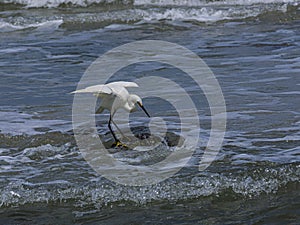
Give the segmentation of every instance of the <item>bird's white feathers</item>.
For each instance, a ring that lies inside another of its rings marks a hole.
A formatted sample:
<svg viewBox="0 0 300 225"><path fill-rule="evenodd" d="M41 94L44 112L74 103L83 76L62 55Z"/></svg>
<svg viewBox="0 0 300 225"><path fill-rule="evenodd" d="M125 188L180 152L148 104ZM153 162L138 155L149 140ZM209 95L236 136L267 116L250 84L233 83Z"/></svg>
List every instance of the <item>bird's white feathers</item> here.
<svg viewBox="0 0 300 225"><path fill-rule="evenodd" d="M123 109L128 112L132 112L136 109L136 105L139 105L149 118L150 116L142 104L142 99L137 95L133 94L129 94L126 88L129 87L138 87L137 83L131 82L119 81L117 82L112 82L112 83L96 85L84 88L84 89L77 90L71 93L91 93L98 97L102 99L99 106L95 113L97 114L101 113L106 109L110 111L110 117L109 121L108 126L118 146L120 143L113 131L110 124L113 123L121 133L122 133L115 123L114 124L113 118L118 109Z"/></svg>
<svg viewBox="0 0 300 225"><path fill-rule="evenodd" d="M101 98L101 103L99 107L96 111L96 113L101 113L104 109L108 109L111 113L113 115L116 111L118 108L122 108L128 111L130 111L135 108L135 105L136 101L141 100L137 95L137 99L134 95L130 95L127 90L126 88L129 87L138 87L138 84L137 84L133 82L118 81L116 82L112 82L112 83L90 86L86 88L74 91L73 93L77 94L78 93L91 93L95 95L97 97Z"/></svg>
<svg viewBox="0 0 300 225"><path fill-rule="evenodd" d="M98 94L103 93L108 94L112 94L112 89L110 88L106 85L93 85L95 86L90 86L86 88L78 90L71 92L72 94L81 93L91 93Z"/></svg>
<svg viewBox="0 0 300 225"><path fill-rule="evenodd" d="M112 87L121 87L119 86L124 87L139 87L138 84L137 84L134 82L118 81L117 82L113 82L106 84L107 86Z"/></svg>
<svg viewBox="0 0 300 225"><path fill-rule="evenodd" d="M118 94L118 90L122 90L123 88L130 87L138 87L138 86L135 82L131 82L119 81L118 82L114 82L106 84L102 84L98 85L90 86L86 88L78 90L71 92L72 94L81 93L92 93L97 95L98 94Z"/></svg>

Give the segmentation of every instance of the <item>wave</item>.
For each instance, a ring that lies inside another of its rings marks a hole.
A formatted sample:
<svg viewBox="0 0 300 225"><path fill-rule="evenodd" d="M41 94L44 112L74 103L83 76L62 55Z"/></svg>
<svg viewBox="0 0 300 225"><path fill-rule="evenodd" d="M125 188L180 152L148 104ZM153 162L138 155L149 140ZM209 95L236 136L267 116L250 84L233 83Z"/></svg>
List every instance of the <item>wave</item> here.
<svg viewBox="0 0 300 225"><path fill-rule="evenodd" d="M97 4L129 4L132 2L129 0L2 0L0 3L9 4L21 5L26 7L29 8L54 8L66 6L86 7Z"/></svg>
<svg viewBox="0 0 300 225"><path fill-rule="evenodd" d="M0 133L0 137L2 134L2 144L4 140L4 137L16 136L41 134L45 134L47 130L48 131L58 131L63 132L71 129L70 121L58 120L48 120L44 119L34 118L34 115L29 114L21 112L9 111L0 111L0 126L1 128ZM13 48L15 49L1 50L0 52L4 53L26 51L26 48Z"/></svg>
<svg viewBox="0 0 300 225"><path fill-rule="evenodd" d="M0 21L0 32L8 32L18 30L23 30L33 28L45 30L45 29L54 30L58 28L63 22L63 20L59 19L61 20L51 20L43 22L36 22L30 23L30 22L22 24L17 24L12 22Z"/></svg>
<svg viewBox="0 0 300 225"><path fill-rule="evenodd" d="M25 149L22 157L28 157L21 162L29 165L32 161L43 162L44 171L39 169L25 168L28 174L26 179L16 178L8 182L0 188L1 193L0 198L0 207L14 207L27 204L69 202L75 204L79 204L83 207L95 206L101 208L110 205L117 205L121 202L128 204L134 203L140 205L164 201L173 202L191 200L203 199L210 197L216 200L220 198L230 201L236 199L243 199L259 198L259 196L277 194L285 190L293 191L299 182L299 165L294 164L282 165L275 167L266 166L251 170L241 174L237 173L229 175L219 174L215 173L206 175L193 175L181 177L179 176L171 178L161 183L149 186L137 187L121 186L94 175L88 170L75 151L67 151L68 147L55 147L47 144L46 146L28 149ZM75 161L73 169L68 162L62 163L63 157L68 157ZM56 161L60 161L62 165L54 164L50 165L45 162L45 158L50 158L52 162ZM59 173L66 174L64 179L57 173ZM80 173L76 166L82 168ZM52 175L44 172L46 171L51 171ZM17 173L18 169L10 172ZM34 155L43 152L40 156ZM52 177L51 181L46 178ZM91 180L87 180L89 176ZM62 166L66 167L64 170Z"/></svg>
<svg viewBox="0 0 300 225"><path fill-rule="evenodd" d="M113 24L118 25L123 24L132 25L136 27L144 23L148 23L166 21L171 23L179 21L186 22L205 23L211 23L221 21L243 20L248 18L271 19L277 18L287 20L299 18L298 13L300 0L270 0L266 1L260 0L250 0L246 1L238 0L215 1L192 0L168 0L164 1L160 0L0 0L0 5L4 11L8 10L5 14L12 15L0 17L0 32L7 32L16 30L31 29L46 29L51 28L50 30L61 28L73 29L77 27L82 27L89 29L108 27ZM31 9L26 11L26 8L38 8L32 17ZM19 14L14 13L12 9L20 10ZM56 8L65 8L60 11L55 11ZM65 10L66 7L74 10Z"/></svg>
<svg viewBox="0 0 300 225"><path fill-rule="evenodd" d="M135 0L133 4L141 4L146 5L144 4L154 5L165 6L163 5L174 6L174 5L181 6L193 6L214 5L247 5L260 4L281 3L296 3L299 1L295 0Z"/></svg>
<svg viewBox="0 0 300 225"><path fill-rule="evenodd" d="M242 5L265 4L285 4L289 3L298 5L299 1L297 0L1 0L0 3L9 4L22 5L28 8L54 8L64 6L68 6L87 7L93 5L117 4L124 5L134 5L138 6L141 5L146 6L144 5L161 6L176 6L195 7L199 7L213 5Z"/></svg>
<svg viewBox="0 0 300 225"><path fill-rule="evenodd" d="M140 205L161 201L183 201L209 197L217 199L222 198L230 201L234 199L260 197L258 196L276 194L288 189L294 190L300 180L300 167L298 161L285 163L276 163L268 161L253 161L237 165L233 164L236 159L232 158L232 164L221 161L215 163L217 164L207 171L199 172L196 167L188 166L183 170L169 179L157 184L140 187L121 186L105 179L92 170L82 157L71 133L50 132L45 134L27 135L16 135L0 134L0 171L7 179L0 181L0 207L8 207L39 203L48 203L71 202L87 207L92 206L103 207L121 202L128 204L134 203ZM130 150L126 154L130 157ZM113 153L114 157L119 153Z"/></svg>

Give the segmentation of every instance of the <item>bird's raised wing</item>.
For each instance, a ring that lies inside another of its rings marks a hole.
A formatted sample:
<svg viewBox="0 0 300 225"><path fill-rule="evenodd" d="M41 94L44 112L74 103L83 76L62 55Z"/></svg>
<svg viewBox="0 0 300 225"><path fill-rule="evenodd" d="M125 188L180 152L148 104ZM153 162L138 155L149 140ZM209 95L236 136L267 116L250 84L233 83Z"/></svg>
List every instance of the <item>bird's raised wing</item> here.
<svg viewBox="0 0 300 225"><path fill-rule="evenodd" d="M102 94L112 94L113 92L111 88L106 85L101 85L103 84L99 85L90 86L86 88L78 90L71 92L72 94L81 93L85 93Z"/></svg>
<svg viewBox="0 0 300 225"><path fill-rule="evenodd" d="M138 84L137 84L134 82L118 81L117 82L113 82L106 84L108 87L116 89L122 87L126 88L129 87L139 87Z"/></svg>

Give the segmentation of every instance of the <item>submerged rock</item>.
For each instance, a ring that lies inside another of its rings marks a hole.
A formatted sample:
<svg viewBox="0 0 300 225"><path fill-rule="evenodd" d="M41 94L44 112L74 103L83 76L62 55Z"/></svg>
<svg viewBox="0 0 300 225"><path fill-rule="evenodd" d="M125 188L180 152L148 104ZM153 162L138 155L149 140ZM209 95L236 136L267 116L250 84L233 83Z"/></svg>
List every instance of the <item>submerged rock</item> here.
<svg viewBox="0 0 300 225"><path fill-rule="evenodd" d="M184 141L183 137L173 132L168 131L164 137L162 137L156 136L151 134L149 129L147 128L149 127L139 126L140 127L135 127L131 128L132 134L124 137L120 137L120 141L128 147L128 148L121 146L112 147L114 143L114 140L110 132L107 132L107 133L103 135L99 135L100 138L102 142L106 149L110 149L111 152L115 152L117 150L126 150L130 149L133 150L138 147L154 147L162 144L168 147L182 146Z"/></svg>

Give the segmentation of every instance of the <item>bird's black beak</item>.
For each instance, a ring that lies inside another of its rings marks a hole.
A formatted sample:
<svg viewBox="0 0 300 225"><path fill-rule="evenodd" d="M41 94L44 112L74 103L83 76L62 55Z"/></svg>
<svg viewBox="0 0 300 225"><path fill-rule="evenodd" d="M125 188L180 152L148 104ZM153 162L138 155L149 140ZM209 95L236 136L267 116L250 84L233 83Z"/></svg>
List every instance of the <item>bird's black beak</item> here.
<svg viewBox="0 0 300 225"><path fill-rule="evenodd" d="M139 102L137 102L138 104L142 109L148 117L150 117L149 113L148 113L143 105Z"/></svg>

